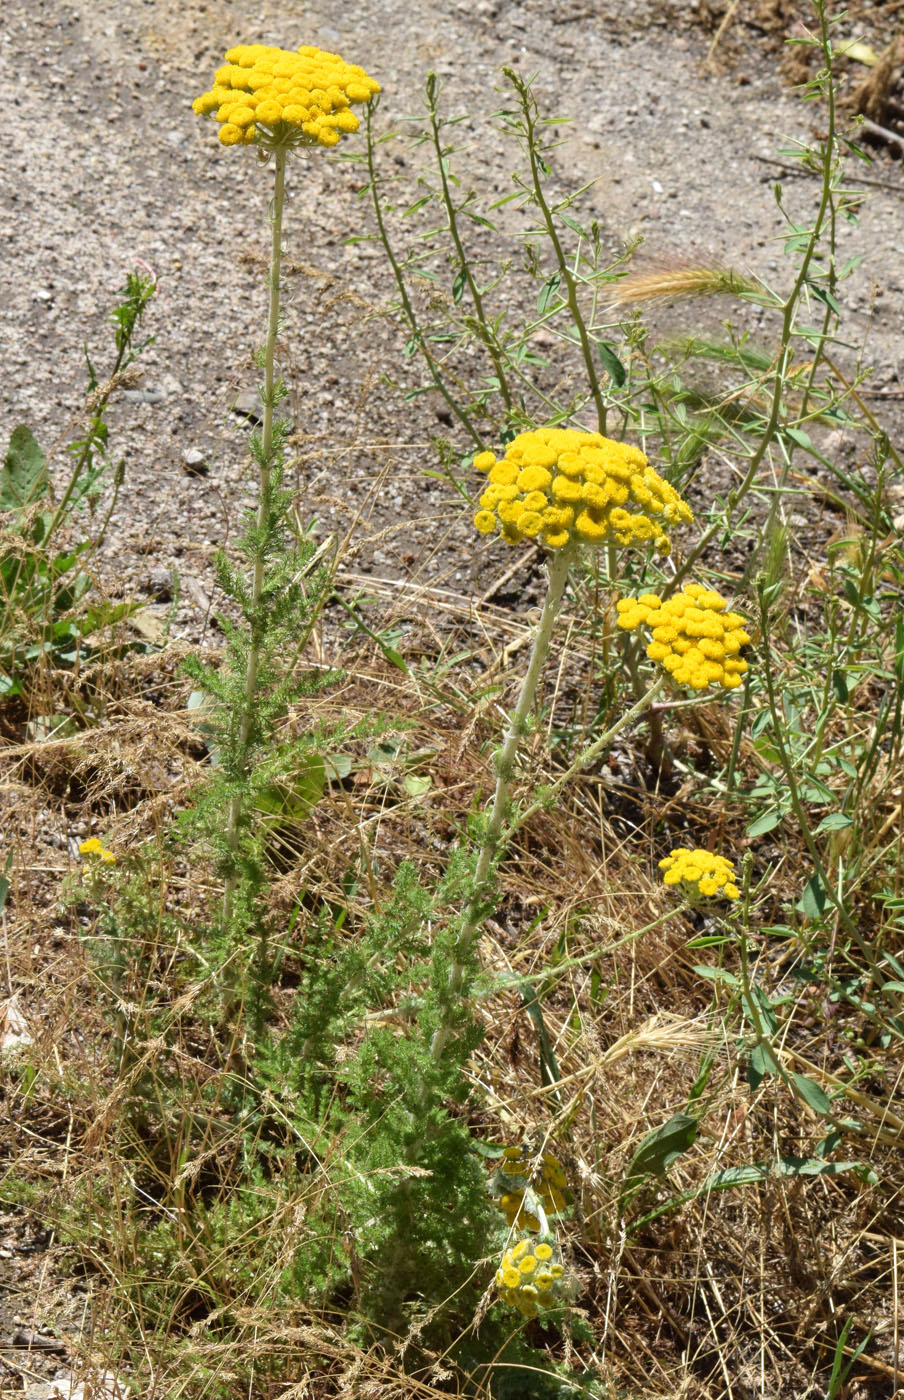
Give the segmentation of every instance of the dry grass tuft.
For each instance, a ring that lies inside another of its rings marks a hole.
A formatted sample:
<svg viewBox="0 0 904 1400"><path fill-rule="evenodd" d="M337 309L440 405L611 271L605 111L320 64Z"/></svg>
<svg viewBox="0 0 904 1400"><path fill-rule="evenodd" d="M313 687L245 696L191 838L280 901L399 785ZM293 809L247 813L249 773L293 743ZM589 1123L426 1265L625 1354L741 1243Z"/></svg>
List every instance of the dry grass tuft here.
<svg viewBox="0 0 904 1400"><path fill-rule="evenodd" d="M469 1118L474 1136L493 1143L540 1137L562 1157L575 1203L562 1229L566 1256L580 1283L575 1305L596 1336L592 1357L611 1395L715 1400L821 1394L838 1343L837 1313L852 1320L841 1355L868 1341L857 1362L852 1397L888 1395L897 1358L904 1109L900 1063L877 1042L855 1084L845 1067L844 1010L828 1033L781 959L765 951L756 974L772 996L792 999L780 1049L785 1067L842 1096L849 1127L841 1154L870 1168L821 1177L779 1172L775 1163L812 1160L827 1126L774 1076L749 1089L740 1052L741 1027L728 987L694 970L720 955L688 943L715 931L704 915L657 920L670 908L654 862L673 834L716 831L726 847L743 836L711 795L704 806L677 777L659 794L642 752L624 752L618 779L607 768L580 779L553 814L540 812L525 825L502 869L502 901L482 941L484 1042L473 1059ZM31 1305L43 1317L71 1316L65 1342L86 1364L132 1370L148 1396L423 1397L490 1393L486 1372L467 1383L445 1356L422 1356L407 1373L393 1354L354 1340L331 1310L268 1308L238 1289L223 1319L203 1309L205 1270L219 1270L216 1243L185 1239L183 1294L170 1317L133 1316L127 1343L121 1309L136 1250L135 1230L168 1180L190 1195L240 1159L243 1136L217 1113L218 1085L235 1069L204 1021L204 977L189 978L171 1007L173 1039L139 1034L129 1066L116 1075L105 1049L111 1033L87 950L94 914L59 902L60 883L73 875L69 834L97 828L122 852L151 851L177 911L203 911L214 887L202 866L167 865L158 844L202 769L204 755L173 650L132 662L96 728L6 747L3 805L15 819L19 853L4 927L7 977L34 1039L22 1071L6 1075L3 1191L23 1223L36 1202L55 1243L43 1258ZM331 785L304 825L282 834L271 893L273 911L291 910L303 888L309 902L346 900L349 938L372 903L387 899L394 870L405 859L438 876L459 831L489 788L491 749L519 660L523 620L438 589L426 614L410 586L368 582L385 611L379 625L420 614L409 653L421 659L405 674L325 620L315 642L319 664L342 672L292 726L389 714L396 745L382 761L367 737L349 741L351 772ZM144 1142L121 1110L146 1075L194 1086L206 1115L170 1119L168 1139ZM625 1205L625 1176L641 1141L691 1102L701 1117L697 1140L662 1177L651 1177ZM329 1143L316 1143L322 1168L291 1204L253 1227L271 1241L272 1284L305 1242L305 1217L339 1166ZM548 679L546 698L569 717L585 692L595 648L577 635L566 669ZM684 714L678 752L729 750L731 727L717 706ZM124 1223L93 1241L84 1231L85 1198ZM177 970L183 949L163 939L149 955L158 982ZM76 1257L87 1271L81 1322L70 1307L74 1286L63 1273ZM540 736L524 759L525 780L543 781L546 747ZM535 1016L540 1015L560 1073L555 1084L544 1073ZM900 797L893 774L881 774L883 833ZM275 1012L288 1018L293 998L291 944ZM763 1167L746 1185L718 1189L719 1172ZM342 876L358 859L369 878L349 897ZM477 677L499 685L474 706L467 695ZM425 790L405 788L411 771L431 778ZM703 277L672 270L672 288ZM545 1339L562 1359L574 1343Z"/></svg>

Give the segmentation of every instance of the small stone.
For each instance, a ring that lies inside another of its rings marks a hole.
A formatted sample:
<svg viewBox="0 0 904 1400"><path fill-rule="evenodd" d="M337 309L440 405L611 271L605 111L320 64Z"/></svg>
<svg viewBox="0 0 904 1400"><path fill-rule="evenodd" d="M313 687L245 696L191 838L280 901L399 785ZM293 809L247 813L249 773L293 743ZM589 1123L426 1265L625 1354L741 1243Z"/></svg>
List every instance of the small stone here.
<svg viewBox="0 0 904 1400"><path fill-rule="evenodd" d="M0 1052L12 1052L33 1043L25 1018L18 1007L16 997L12 996L0 1005Z"/></svg>
<svg viewBox="0 0 904 1400"><path fill-rule="evenodd" d="M149 594L156 602L170 602L172 595L172 580L170 571L162 566L157 566L148 573L142 582L143 590Z"/></svg>
<svg viewBox="0 0 904 1400"><path fill-rule="evenodd" d="M194 477L207 475L209 471L209 464L203 451L197 448L187 448L182 455L183 467L186 475Z"/></svg>
<svg viewBox="0 0 904 1400"><path fill-rule="evenodd" d="M264 406L257 391L247 390L239 393L234 401L231 412L238 417L255 424L263 422L264 414Z"/></svg>
<svg viewBox="0 0 904 1400"><path fill-rule="evenodd" d="M124 389L121 396L127 401L138 404L155 404L161 402L165 396L162 390L158 389Z"/></svg>

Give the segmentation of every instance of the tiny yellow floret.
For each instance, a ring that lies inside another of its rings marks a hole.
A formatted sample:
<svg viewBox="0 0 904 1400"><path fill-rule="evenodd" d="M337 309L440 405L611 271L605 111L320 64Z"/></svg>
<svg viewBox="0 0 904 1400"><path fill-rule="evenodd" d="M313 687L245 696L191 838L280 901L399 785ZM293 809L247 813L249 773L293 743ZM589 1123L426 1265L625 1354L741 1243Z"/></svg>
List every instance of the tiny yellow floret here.
<svg viewBox="0 0 904 1400"><path fill-rule="evenodd" d="M691 850L675 849L657 863L663 872L664 883L670 886L681 885L685 894L692 900L701 897L721 897L734 900L739 897L736 872L732 862L721 855L699 848Z"/></svg>
<svg viewBox="0 0 904 1400"><path fill-rule="evenodd" d="M117 858L113 852L105 848L100 840L94 837L81 842L78 847L80 854L87 856L95 856L104 864L115 864Z"/></svg>
<svg viewBox="0 0 904 1400"><path fill-rule="evenodd" d="M553 1306L563 1291L564 1267L558 1263L547 1263L556 1255L553 1246L545 1241L532 1247L528 1240L523 1240L506 1250L495 1274L495 1282L503 1301L528 1317L537 1316L538 1308Z"/></svg>
<svg viewBox="0 0 904 1400"><path fill-rule="evenodd" d="M256 143L270 148L318 145L337 146L342 134L357 131L360 121L349 109L352 103L368 102L381 88L359 65L348 64L338 55L307 46L296 52L259 44L235 46L228 51L225 64L216 71L213 89L195 99L191 106L197 115L207 115L215 111L220 126L219 139L225 145Z"/></svg>
<svg viewBox="0 0 904 1400"><path fill-rule="evenodd" d="M727 604L720 594L695 584L687 584L682 591L663 602L657 595L645 594L637 598L623 598L617 602L618 624L623 630L649 629L653 638L646 650L649 658L661 664L677 683L699 690L715 684L727 689L737 688L749 666L739 653L751 641L743 616L726 610Z"/></svg>
<svg viewBox="0 0 904 1400"><path fill-rule="evenodd" d="M489 452L481 452L474 458L475 469L488 473L491 487L515 486L514 496L480 496L481 511L496 510L504 537L512 543L537 536L548 549L563 549L574 540L596 547L607 545L644 546L651 544L662 555L670 551L667 527L693 522L692 511L673 488L652 469L640 449L593 433L556 428L543 428L518 434L506 447L504 460L500 462ZM540 529L533 517L535 512L543 515ZM483 533L489 533L475 518L475 526Z"/></svg>

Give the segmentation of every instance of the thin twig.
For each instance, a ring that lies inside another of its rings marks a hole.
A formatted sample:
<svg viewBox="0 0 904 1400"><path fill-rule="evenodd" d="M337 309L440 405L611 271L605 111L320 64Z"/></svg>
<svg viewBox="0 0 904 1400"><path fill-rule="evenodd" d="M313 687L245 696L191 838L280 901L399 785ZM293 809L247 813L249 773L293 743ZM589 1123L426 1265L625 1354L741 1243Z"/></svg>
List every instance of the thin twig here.
<svg viewBox="0 0 904 1400"><path fill-rule="evenodd" d="M807 169L801 166L795 166L772 157L753 155L751 159L759 163L772 166L797 176L804 176L814 178L819 177L820 172ZM895 192L904 195L904 184L876 179L858 175L857 183L873 187L887 189Z"/></svg>

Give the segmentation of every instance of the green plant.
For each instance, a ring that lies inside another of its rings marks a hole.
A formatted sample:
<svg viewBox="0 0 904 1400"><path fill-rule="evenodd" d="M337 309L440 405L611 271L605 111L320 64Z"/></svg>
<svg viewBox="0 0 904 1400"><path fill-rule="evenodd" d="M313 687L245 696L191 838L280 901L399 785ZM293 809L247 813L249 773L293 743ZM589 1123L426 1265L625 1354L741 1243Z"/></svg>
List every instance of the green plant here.
<svg viewBox="0 0 904 1400"><path fill-rule="evenodd" d="M153 338L138 343L136 339L144 313L157 288L154 275L141 271L129 273L114 311L116 356L110 374L102 384L85 348L88 376L88 421L84 436L69 444L67 451L74 460L61 498L55 503L49 461L26 425L14 428L0 475L0 511L8 513L0 531L0 581L4 620L0 636L0 696L29 696L44 667L72 668L98 653L96 637L129 614L130 605L87 600L93 582L85 566L102 541L125 477L125 461L118 462L113 469L113 494L105 516L89 537L73 538L83 508L93 510L105 476L109 473L107 406L129 368ZM65 538L62 546L56 541L61 532Z"/></svg>
<svg viewBox="0 0 904 1400"><path fill-rule="evenodd" d="M887 1277L863 1241L881 1234L900 1186L883 1183L904 1128L893 1101L900 1030L902 862L894 827L902 706L901 562L882 492L893 450L829 351L838 303L833 220L847 210L833 102L826 139L802 160L821 180L816 214L790 231L791 289L781 296L725 266L675 267L651 280L628 276L574 196L547 195L551 151L530 83L510 72L500 122L527 160L511 202L531 219L518 244L529 297L503 293L514 259L495 264L495 231L471 191L461 195L435 79L427 81L426 123L415 137L435 166L406 215L441 219L399 256L369 103L368 189L395 280L408 351L454 413L462 443L444 449L443 471L470 459L488 477L470 514L487 545L545 549L546 590L510 713L505 665L474 683L474 650L411 666L398 631L370 623L290 526L275 362L286 152L319 140L263 67L250 85L261 51L242 46L198 110L217 111L224 145L255 144L276 169L261 431L251 442L260 490L235 562L220 559L227 644L220 666L189 665L211 772L190 816L155 849L110 863L93 847L78 906L99 909L86 938L112 1024L117 1087L103 1139L111 1169L83 1204L121 1298L184 1392L230 1396L286 1386L331 1391L432 1388L485 1397L611 1394L604 1355L648 1324L663 1395L749 1365L751 1331L744 1329L755 1228L763 1231L760 1304L777 1336L776 1394L806 1335L813 1369L834 1396L868 1344L848 1345L865 1276ZM314 717L336 675L305 670L305 647L327 603L337 603L389 670L395 714L355 726ZM766 350L732 328L723 343L690 336L664 353L642 321L613 321L607 307L729 292L758 304L776 330ZM849 530L816 567L785 519L787 501L807 486L849 511ZM406 735L427 712L443 717L448 750L471 744L462 807L442 816L449 772ZM820 433L842 422L871 446L855 470L831 461ZM717 442L734 469L727 493L695 478L702 449ZM570 624L555 687L541 687L562 612ZM583 429L582 415L642 440L646 451ZM624 1360L630 1393L647 1393L646 1356ZM803 481L800 455L831 463L832 483ZM700 532L686 553L668 527L690 523L692 492ZM341 751L381 727L390 734L361 758ZM831 71L831 28L820 3L818 50ZM861 1235L823 1254L825 1224ZM480 748L492 748L493 789L484 806ZM723 594L746 594L751 622L728 610ZM547 365L533 338L541 327L556 340ZM649 879L658 865L680 904ZM726 377L700 386L701 363ZM830 70L812 92L832 96ZM474 376L463 351L484 357Z"/></svg>

